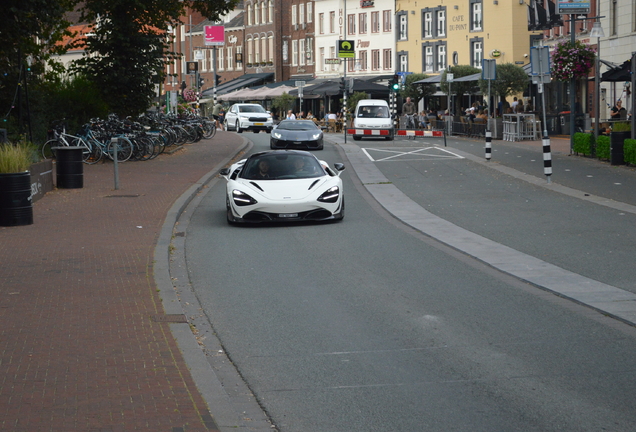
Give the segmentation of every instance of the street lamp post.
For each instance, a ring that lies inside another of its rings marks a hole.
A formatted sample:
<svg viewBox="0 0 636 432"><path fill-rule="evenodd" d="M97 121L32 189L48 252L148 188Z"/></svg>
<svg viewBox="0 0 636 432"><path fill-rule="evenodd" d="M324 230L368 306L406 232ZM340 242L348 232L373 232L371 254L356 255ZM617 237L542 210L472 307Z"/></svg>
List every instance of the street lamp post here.
<svg viewBox="0 0 636 432"><path fill-rule="evenodd" d="M600 113L600 42L600 38L605 36L600 21L596 20L593 24L592 29L590 33L590 37L597 37L597 53L595 65L595 125L594 129L595 143L597 142L599 133ZM595 153L595 146L591 148L593 157Z"/></svg>

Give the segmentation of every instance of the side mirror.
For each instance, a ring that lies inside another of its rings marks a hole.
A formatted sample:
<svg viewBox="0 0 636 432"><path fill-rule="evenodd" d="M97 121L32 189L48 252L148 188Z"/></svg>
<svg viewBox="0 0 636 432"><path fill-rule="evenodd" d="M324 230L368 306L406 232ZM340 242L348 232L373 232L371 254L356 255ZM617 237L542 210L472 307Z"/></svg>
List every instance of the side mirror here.
<svg viewBox="0 0 636 432"><path fill-rule="evenodd" d="M334 163L334 167L337 171L341 171L345 170L345 165L342 163Z"/></svg>
<svg viewBox="0 0 636 432"><path fill-rule="evenodd" d="M221 176L226 176L230 174L230 169L228 168L222 168L219 172Z"/></svg>

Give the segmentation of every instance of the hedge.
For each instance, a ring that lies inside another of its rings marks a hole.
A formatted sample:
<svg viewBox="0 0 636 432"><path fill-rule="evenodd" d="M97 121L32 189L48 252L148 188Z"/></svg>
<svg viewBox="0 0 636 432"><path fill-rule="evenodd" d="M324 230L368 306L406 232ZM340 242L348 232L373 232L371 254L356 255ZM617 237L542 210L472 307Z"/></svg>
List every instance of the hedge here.
<svg viewBox="0 0 636 432"><path fill-rule="evenodd" d="M625 139L624 142L624 161L629 164L636 165L636 139Z"/></svg>

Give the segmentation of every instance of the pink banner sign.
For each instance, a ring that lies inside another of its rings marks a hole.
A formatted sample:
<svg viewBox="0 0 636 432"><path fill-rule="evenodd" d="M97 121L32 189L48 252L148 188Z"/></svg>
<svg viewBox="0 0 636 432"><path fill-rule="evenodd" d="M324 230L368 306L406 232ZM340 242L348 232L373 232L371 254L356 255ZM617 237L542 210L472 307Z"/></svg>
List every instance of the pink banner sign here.
<svg viewBox="0 0 636 432"><path fill-rule="evenodd" d="M225 45L225 41L224 26L204 26L205 40L205 46L221 46Z"/></svg>

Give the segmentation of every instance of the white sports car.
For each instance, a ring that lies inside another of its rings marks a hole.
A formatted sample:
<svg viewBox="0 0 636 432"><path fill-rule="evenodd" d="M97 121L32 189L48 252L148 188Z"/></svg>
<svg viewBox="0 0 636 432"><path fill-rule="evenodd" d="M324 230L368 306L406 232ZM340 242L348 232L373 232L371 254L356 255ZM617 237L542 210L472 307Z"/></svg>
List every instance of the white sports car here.
<svg viewBox="0 0 636 432"><path fill-rule="evenodd" d="M311 153L305 151L285 150L277 150L257 153L230 166L221 170L220 174L227 180L226 199L227 219L230 224L241 223L342 220L345 214L345 202L343 192L343 185L340 175L345 168L342 163L335 163L333 169L325 162L319 160Z"/></svg>

